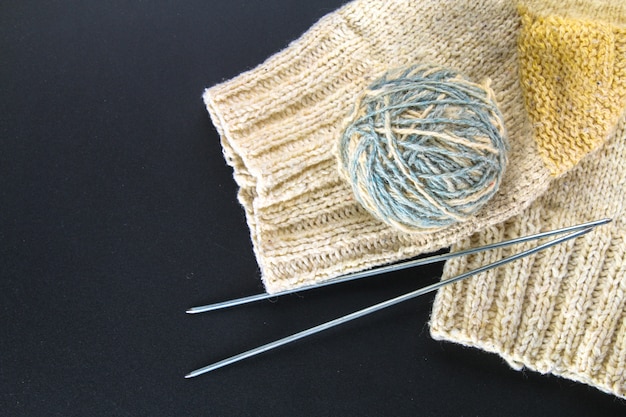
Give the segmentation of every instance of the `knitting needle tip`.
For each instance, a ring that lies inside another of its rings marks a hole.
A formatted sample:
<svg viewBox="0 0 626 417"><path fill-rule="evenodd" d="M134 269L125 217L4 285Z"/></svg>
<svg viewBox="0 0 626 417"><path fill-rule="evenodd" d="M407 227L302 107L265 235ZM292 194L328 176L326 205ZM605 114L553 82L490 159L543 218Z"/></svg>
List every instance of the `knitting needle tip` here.
<svg viewBox="0 0 626 417"><path fill-rule="evenodd" d="M370 314L377 311L436 290L444 286L461 281L472 276L536 253L547 248L588 233L598 225L608 223L611 219L605 219L585 225L581 230L578 226L567 229L575 231L561 237L492 263L463 273L454 277L418 289L411 292L352 313L291 335L247 351L188 373L184 378L191 378L217 369L270 350L350 321Z"/></svg>
<svg viewBox="0 0 626 417"><path fill-rule="evenodd" d="M454 257L461 256L496 248L550 236L557 234L570 232L587 228L591 228L609 223L613 220L610 218L605 218L577 225L509 240L510 241L500 242L482 247L462 251L454 253L448 253L380 267L349 274L320 283L271 294L264 293L207 305L193 307L186 310L186 314L196 314L240 305L304 291L329 285L345 282L383 273L432 263L446 260Z"/></svg>

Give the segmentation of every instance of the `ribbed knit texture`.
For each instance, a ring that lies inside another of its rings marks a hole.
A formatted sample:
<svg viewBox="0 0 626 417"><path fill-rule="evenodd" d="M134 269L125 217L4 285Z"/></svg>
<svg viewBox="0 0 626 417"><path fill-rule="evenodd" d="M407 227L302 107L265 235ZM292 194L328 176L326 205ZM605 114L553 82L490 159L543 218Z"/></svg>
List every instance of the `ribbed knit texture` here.
<svg viewBox="0 0 626 417"><path fill-rule="evenodd" d="M528 368L543 373L550 373L593 385L604 391L626 398L626 117L614 138L600 150L553 184L548 191L521 214L501 224L489 227L454 246L453 251L611 216L614 221L574 241L556 246L540 253L440 290L436 297L430 324L432 337L476 347L499 354L515 369ZM535 242L449 261L445 267L443 280L534 246Z"/></svg>
<svg viewBox="0 0 626 417"><path fill-rule="evenodd" d="M339 275L403 259L451 245L460 238L517 214L545 190L555 175L563 173L571 164L551 163L550 139L537 134L537 119L529 120L524 106L534 95L528 87L524 94L520 80L520 63L517 46L522 20L512 0L446 1L442 0L408 1L357 0L326 16L299 39L255 69L207 90L203 99L220 134L226 159L234 169L235 179L240 186L239 199L245 210L253 244L266 289L273 292L308 284ZM335 154L335 145L356 98L368 84L391 68L413 65L417 63L432 63L454 68L473 80L490 80L508 132L510 144L509 165L498 192L475 216L434 233L406 233L387 225L370 215L354 198L350 185L339 176ZM574 140L568 146L578 149L574 161L603 141L607 132L599 130L592 147L584 147ZM597 99L592 95L584 102L596 107ZM611 129L611 114L601 125ZM590 109L574 109L573 116Z"/></svg>
<svg viewBox="0 0 626 417"><path fill-rule="evenodd" d="M458 239L488 225L498 223L515 214L546 189L551 177L533 140L520 86L517 49L520 21L514 2L502 0L454 1L436 0L414 1L358 0L323 18L299 39L255 69L207 90L204 98L214 123L220 134L226 159L233 167L235 178L240 187L239 199L245 209L254 247L266 289L273 292L312 283L331 277L410 257L449 246ZM374 218L355 200L350 185L340 177L335 156L335 145L356 98L364 88L389 69L418 63L434 63L456 69L470 79L480 81L489 78L510 137L510 163L498 193L469 221L455 224L435 234L412 234L399 231Z"/></svg>
<svg viewBox="0 0 626 417"><path fill-rule="evenodd" d="M626 5L622 2L533 2L528 3L537 13L533 18L525 17L520 43L526 68L520 72L526 88L528 109L534 124L542 155L555 173L583 161L551 185L546 193L520 214L500 224L489 227L453 246L452 250L458 250L611 216L613 222L575 240L443 289L437 293L430 323L432 337L452 341L499 354L515 369L526 368L590 384L605 392L626 398L626 117L623 99L626 76ZM449 261L445 267L443 280L518 252L535 244L527 244ZM622 122L611 126L612 138L606 143L597 132L617 117ZM530 50L551 51L544 60ZM560 101L555 99L554 91L563 90ZM582 156L586 150L598 149L593 153ZM596 97L595 104L589 102L590 95Z"/></svg>
<svg viewBox="0 0 626 417"><path fill-rule="evenodd" d="M206 91L203 98L221 137L225 158L234 169L235 179L240 186L239 199L245 210L256 255L267 291L272 292L309 284L335 276L403 259L451 245L455 241L487 226L501 222L522 210L546 189L553 177L563 173L587 152L603 142L612 126L614 114L608 114L601 120L591 145L587 146L580 137L563 144L561 135L543 135L539 129L542 113L530 120L524 107L545 90L521 89L518 49L522 20L513 0L448 1L444 0L401 1L357 0L326 16L300 38L256 68ZM418 63L433 63L456 69L473 81L490 80L509 135L509 164L499 190L485 206L469 219L433 233L405 233L383 223L364 210L354 197L350 185L339 176L335 154L335 145L356 98L366 86L389 69ZM569 121L598 107L598 96L585 95L586 108L573 108ZM563 145L576 150L564 163L558 162L552 147ZM546 89L557 103L568 98L567 89ZM531 12L540 6L529 3L525 19L533 21L537 19ZM602 9L604 13L619 15L622 11L617 5ZM570 14L575 16L583 2L573 0ZM602 45L612 56L619 55L615 45ZM529 71L523 83L532 82L535 72ZM531 50L523 56L536 57L542 50ZM556 126L563 127L563 118L556 117Z"/></svg>
<svg viewBox="0 0 626 417"><path fill-rule="evenodd" d="M432 336L498 352L515 368L525 367L582 381L622 397L626 396L626 136L624 123L615 128L624 108L626 93L626 4L621 0L525 0L521 6L510 0L445 1L356 0L322 19L299 39L255 69L205 91L204 100L222 141L225 159L233 168L266 289L272 293L418 255L457 243L453 250L610 216L615 221L584 237L443 290L437 295L431 322ZM375 219L356 201L349 183L340 176L336 160L337 143L353 105L366 86L388 70L423 63L447 66L478 82L489 79L509 136L508 166L497 193L473 217L432 233L406 233ZM445 278L508 255L508 248L452 261L445 266Z"/></svg>

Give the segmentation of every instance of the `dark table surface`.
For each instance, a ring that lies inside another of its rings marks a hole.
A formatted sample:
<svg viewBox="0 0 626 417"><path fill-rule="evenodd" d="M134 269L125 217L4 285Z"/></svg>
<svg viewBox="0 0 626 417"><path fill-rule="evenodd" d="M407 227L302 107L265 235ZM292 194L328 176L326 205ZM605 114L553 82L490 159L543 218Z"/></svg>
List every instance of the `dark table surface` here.
<svg viewBox="0 0 626 417"><path fill-rule="evenodd" d="M434 281L440 275L440 266L401 273L235 309L193 316L183 313L190 306L257 293L262 287L231 170L223 160L218 137L200 100L203 89L253 67L295 39L322 16L343 4L341 0L301 1L284 0L244 1L6 1L0 5L0 416L433 416L626 415L625 403L587 386L531 372L513 372L498 356L431 339L427 327L433 296L427 296L198 378L183 379L185 372Z"/></svg>

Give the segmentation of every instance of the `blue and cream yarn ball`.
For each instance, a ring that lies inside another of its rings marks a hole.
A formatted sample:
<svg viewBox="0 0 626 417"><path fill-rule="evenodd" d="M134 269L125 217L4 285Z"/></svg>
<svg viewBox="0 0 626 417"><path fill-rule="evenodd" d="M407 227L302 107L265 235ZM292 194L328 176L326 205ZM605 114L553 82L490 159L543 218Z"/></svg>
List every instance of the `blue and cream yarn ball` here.
<svg viewBox="0 0 626 417"><path fill-rule="evenodd" d="M349 122L339 142L338 151L340 170L351 184L356 198L372 215L388 224L405 231L434 231L468 219L494 195L498 188L505 170L507 145L504 123L491 91L487 85L476 84L453 70L433 65L420 65L388 72L368 87L358 98Z"/></svg>

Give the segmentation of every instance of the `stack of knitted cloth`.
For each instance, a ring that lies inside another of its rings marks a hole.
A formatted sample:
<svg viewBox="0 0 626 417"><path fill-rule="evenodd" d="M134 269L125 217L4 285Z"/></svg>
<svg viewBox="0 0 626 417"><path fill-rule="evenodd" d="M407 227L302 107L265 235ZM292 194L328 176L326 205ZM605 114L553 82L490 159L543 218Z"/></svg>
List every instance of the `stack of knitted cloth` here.
<svg viewBox="0 0 626 417"><path fill-rule="evenodd" d="M626 397L626 121L626 5L621 1L524 1L522 5L510 0L444 1L393 1L357 0L326 16L296 41L258 67L205 91L204 100L222 141L225 158L232 167L266 289L274 292L309 284L454 245L454 250L605 217L613 217L613 223L577 240L439 291L430 323L433 337L470 345L500 354L516 369L524 367L582 381L619 396ZM339 139L357 98L368 85L391 69L426 63L451 68L478 82L488 79L508 134L508 164L497 191L485 205L467 219L433 231L415 231L397 228L371 215L356 199L348 180L339 172L337 158ZM505 249L492 253L447 262L444 279L508 254Z"/></svg>

